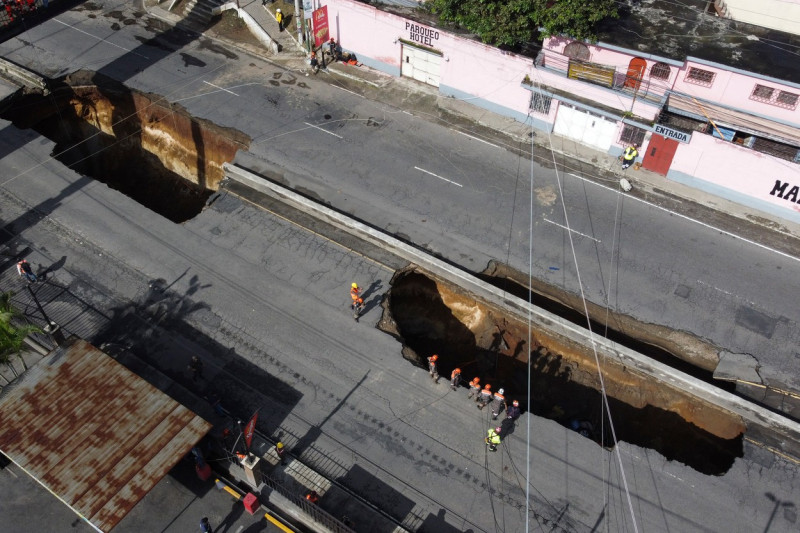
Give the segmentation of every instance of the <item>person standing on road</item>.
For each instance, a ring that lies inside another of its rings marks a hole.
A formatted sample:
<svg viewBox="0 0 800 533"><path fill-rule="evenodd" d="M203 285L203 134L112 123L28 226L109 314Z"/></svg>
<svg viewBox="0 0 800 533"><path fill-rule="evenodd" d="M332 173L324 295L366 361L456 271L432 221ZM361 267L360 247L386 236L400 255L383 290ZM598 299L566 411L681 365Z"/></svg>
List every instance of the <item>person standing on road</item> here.
<svg viewBox="0 0 800 533"><path fill-rule="evenodd" d="M491 402L492 414L492 419L497 419L499 413L505 409L506 405L504 394L504 389L500 388L494 395Z"/></svg>
<svg viewBox="0 0 800 533"><path fill-rule="evenodd" d="M192 357L188 366L189 369L192 374L192 379L195 383L200 377L200 379L204 379L203 372L203 363L196 355Z"/></svg>
<svg viewBox="0 0 800 533"><path fill-rule="evenodd" d="M478 404L478 409L482 409L491 401L493 397L490 384L486 384L479 394L476 400Z"/></svg>
<svg viewBox="0 0 800 533"><path fill-rule="evenodd" d="M468 400L478 396L480 392L480 381L479 377L474 377L472 381L469 384L469 389Z"/></svg>
<svg viewBox="0 0 800 533"><path fill-rule="evenodd" d="M453 391L457 390L457 388L460 384L461 380L461 372L460 368L455 368L451 374L451 380L450 384Z"/></svg>
<svg viewBox="0 0 800 533"><path fill-rule="evenodd" d="M437 363L438 359L438 355L435 354L427 358L429 367L429 373L434 383L438 384L440 376L439 376Z"/></svg>
<svg viewBox="0 0 800 533"><path fill-rule="evenodd" d="M497 451L497 445L501 444L501 439L500 434L501 430L500 426L495 428L490 428L487 433L487 438L486 436L485 441L488 446L490 451L495 452Z"/></svg>
<svg viewBox="0 0 800 533"><path fill-rule="evenodd" d="M281 9L277 9L275 15L276 21L278 22L279 28L279 32L282 32L284 29L283 25L284 19L283 13L282 13Z"/></svg>
<svg viewBox="0 0 800 533"><path fill-rule="evenodd" d="M25 277L29 282L33 283L37 281L38 279L36 275L33 271L31 266L27 261L23 259L17 263L17 269L19 275Z"/></svg>
<svg viewBox="0 0 800 533"><path fill-rule="evenodd" d="M513 423L520 416L521 412L519 407L519 403L517 400L513 400L512 405L507 409L507 413L506 419L510 419Z"/></svg>

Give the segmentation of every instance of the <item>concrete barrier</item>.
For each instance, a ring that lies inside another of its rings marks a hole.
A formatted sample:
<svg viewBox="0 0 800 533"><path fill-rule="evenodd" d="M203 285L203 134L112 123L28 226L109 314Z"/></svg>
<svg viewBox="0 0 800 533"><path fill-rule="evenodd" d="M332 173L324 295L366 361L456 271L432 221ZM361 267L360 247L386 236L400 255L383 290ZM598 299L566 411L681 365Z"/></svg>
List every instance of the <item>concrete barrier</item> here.
<svg viewBox="0 0 800 533"><path fill-rule="evenodd" d="M745 438L756 444L788 456L791 460L800 461L800 424L790 419L656 361L607 339L593 335L589 331L484 282L464 270L440 260L417 248L401 241L382 231L359 222L343 214L322 205L235 164L224 163L224 169L228 178L290 205L362 240L385 249L445 280L471 292L475 297L515 315L524 322L530 318L534 327L590 345L595 345L599 356L610 359L666 386L672 387L741 418L747 429Z"/></svg>
<svg viewBox="0 0 800 533"><path fill-rule="evenodd" d="M0 58L0 75L16 84L26 87L34 87L42 90L43 94L48 94L47 84L44 78L35 73L4 58Z"/></svg>

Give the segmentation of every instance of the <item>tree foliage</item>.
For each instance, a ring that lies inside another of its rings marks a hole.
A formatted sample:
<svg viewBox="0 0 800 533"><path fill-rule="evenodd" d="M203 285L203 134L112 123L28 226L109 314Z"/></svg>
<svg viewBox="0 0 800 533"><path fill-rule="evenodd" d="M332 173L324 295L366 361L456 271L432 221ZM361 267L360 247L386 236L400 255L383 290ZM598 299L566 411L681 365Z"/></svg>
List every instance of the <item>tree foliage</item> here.
<svg viewBox="0 0 800 533"><path fill-rule="evenodd" d="M12 293L7 292L0 294L0 364L8 365L15 374L17 373L12 364L12 356L17 356L25 367L24 359L22 360L21 353L24 340L28 335L42 331L38 327L30 325L19 325L15 324L13 319L19 314L13 306L11 302Z"/></svg>
<svg viewBox="0 0 800 533"><path fill-rule="evenodd" d="M545 37L551 35L566 34L576 39L587 40L595 40L596 36L594 32L596 25L604 19L618 17L615 0L501 0L497 1L479 0L428 0L425 5L443 21L452 22L478 35L483 42L494 45L514 46L535 40L537 36Z"/></svg>

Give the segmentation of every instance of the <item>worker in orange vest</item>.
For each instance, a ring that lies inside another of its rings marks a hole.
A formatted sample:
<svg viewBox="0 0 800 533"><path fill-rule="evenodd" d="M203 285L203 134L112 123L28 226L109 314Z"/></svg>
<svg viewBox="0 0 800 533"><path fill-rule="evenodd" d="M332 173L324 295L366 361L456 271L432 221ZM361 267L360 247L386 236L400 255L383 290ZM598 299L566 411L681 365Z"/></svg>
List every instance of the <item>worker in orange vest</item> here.
<svg viewBox="0 0 800 533"><path fill-rule="evenodd" d="M451 373L451 388L454 392L460 384L461 380L461 372L460 368L455 368Z"/></svg>
<svg viewBox="0 0 800 533"><path fill-rule="evenodd" d="M438 359L438 355L434 354L428 358L429 369L429 373L431 377L435 384L439 384L438 383L440 377L438 371L437 363Z"/></svg>
<svg viewBox="0 0 800 533"><path fill-rule="evenodd" d="M469 384L469 390L468 399L472 399L474 396L477 399L481 389L480 385L480 381L479 377L474 377L472 381Z"/></svg>
<svg viewBox="0 0 800 533"><path fill-rule="evenodd" d="M492 409L492 418L497 420L499 413L503 411L506 407L506 403L504 395L504 389L500 388L494 395L492 399L491 405Z"/></svg>
<svg viewBox="0 0 800 533"><path fill-rule="evenodd" d="M319 500L319 496L317 492L313 489L311 492L306 495L306 499L313 504L318 504Z"/></svg>
<svg viewBox="0 0 800 533"><path fill-rule="evenodd" d="M486 384L479 394L475 401L478 403L478 409L482 409L491 401L492 397L491 384Z"/></svg>

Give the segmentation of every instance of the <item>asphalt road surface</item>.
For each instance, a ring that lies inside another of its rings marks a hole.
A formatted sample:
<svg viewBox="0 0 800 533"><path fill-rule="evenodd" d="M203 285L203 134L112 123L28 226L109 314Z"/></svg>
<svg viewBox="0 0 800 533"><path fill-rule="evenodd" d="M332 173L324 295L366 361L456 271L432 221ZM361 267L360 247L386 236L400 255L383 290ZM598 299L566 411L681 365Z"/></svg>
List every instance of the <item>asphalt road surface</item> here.
<svg viewBox="0 0 800 533"><path fill-rule="evenodd" d="M526 491L531 498L530 531L796 531L798 492L796 465L745 444L746 452L723 476L706 476L648 450L620 443L624 482L614 453L551 421L525 416L497 454L487 453L482 438L490 422L459 393L431 384L425 372L402 359L399 342L375 329L381 298L397 265L375 260L303 229L236 196L225 193L197 217L181 225L173 224L103 185L69 171L49 158L54 145L33 132L20 132L6 122L0 136L1 207L7 248L17 251L27 245L35 250L31 263L57 267L51 281L69 290L47 304L54 316L83 311L66 329L94 341L121 342L167 374L180 377L190 352L204 355L210 382L245 412L263 406L265 433L282 432L327 461L329 474L366 496L412 529L427 531L524 531ZM791 354L797 312L790 303L796 261L628 198L578 178L563 177L561 195L552 172L536 167L531 190L529 164L519 157L389 107L292 74L272 64L214 44L172 33L159 47L144 43L159 30L125 3L104 2L102 11L82 10L66 13L0 46L1 54L50 76L88 67L181 103L195 115L242 130L254 138L252 153L283 174L291 185L312 191L341 209L401 234L476 271L494 257L526 271L530 195L533 190L535 271L574 291L575 278L560 200L566 202L578 258L588 297L644 319L686 328L738 352ZM347 312L347 286L354 280L371 289L367 315L357 324ZM770 336L735 325L742 307L776 317ZM135 23L111 30L113 8L126 12ZM152 294L149 281L163 279L169 288L163 297ZM671 295L681 284L693 288L683 305ZM777 360L791 371L794 357ZM524 482L529 457L530 485Z"/></svg>

